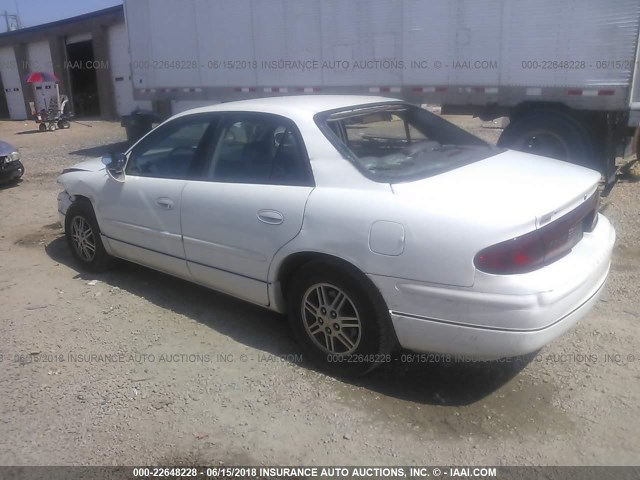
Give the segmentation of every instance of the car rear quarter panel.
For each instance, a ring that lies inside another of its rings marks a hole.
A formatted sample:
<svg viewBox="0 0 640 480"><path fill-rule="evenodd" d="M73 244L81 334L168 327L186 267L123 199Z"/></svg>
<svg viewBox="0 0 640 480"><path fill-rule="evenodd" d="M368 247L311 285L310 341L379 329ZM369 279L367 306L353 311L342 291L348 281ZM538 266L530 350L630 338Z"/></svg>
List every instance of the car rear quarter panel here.
<svg viewBox="0 0 640 480"><path fill-rule="evenodd" d="M290 255L302 251L316 252L336 256L352 264L366 274L403 278L444 285L467 287L473 285L475 272L473 258L478 251L496 240L496 236L504 238L512 233L518 234L536 228L534 218L498 231L468 219L462 214L425 205L415 205L395 196L387 184L387 191L331 187L316 187L308 199L303 225L299 235L279 251L274 260L270 281L277 281L278 266ZM384 243L390 245L398 244L398 228L384 229L375 228L381 222L387 222L402 226L403 244L398 250L384 254L373 252L370 245ZM375 235L388 234L390 238L371 238L372 228Z"/></svg>

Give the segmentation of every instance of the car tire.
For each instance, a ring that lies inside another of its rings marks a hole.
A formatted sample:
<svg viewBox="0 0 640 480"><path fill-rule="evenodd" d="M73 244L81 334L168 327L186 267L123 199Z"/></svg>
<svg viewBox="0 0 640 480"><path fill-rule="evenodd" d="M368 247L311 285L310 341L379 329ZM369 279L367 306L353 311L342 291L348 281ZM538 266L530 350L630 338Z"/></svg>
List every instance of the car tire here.
<svg viewBox="0 0 640 480"><path fill-rule="evenodd" d="M302 267L294 276L287 296L289 321L295 337L303 350L303 354L323 370L338 376L355 377L367 374L382 364L390 362L390 354L397 342L387 307L380 293L367 277L354 269L331 263L311 262Z"/></svg>
<svg viewBox="0 0 640 480"><path fill-rule="evenodd" d="M100 230L91 204L87 201L80 200L73 203L68 209L65 216L65 235L70 249L75 260L80 264L82 268L90 272L99 273L107 270L113 266L114 260L106 251L102 242L100 235Z"/></svg>
<svg viewBox="0 0 640 480"><path fill-rule="evenodd" d="M594 155L595 148L588 130L584 125L569 114L559 111L539 111L533 110L514 119L504 130L498 141L498 145L515 150L552 157L597 170L601 169Z"/></svg>

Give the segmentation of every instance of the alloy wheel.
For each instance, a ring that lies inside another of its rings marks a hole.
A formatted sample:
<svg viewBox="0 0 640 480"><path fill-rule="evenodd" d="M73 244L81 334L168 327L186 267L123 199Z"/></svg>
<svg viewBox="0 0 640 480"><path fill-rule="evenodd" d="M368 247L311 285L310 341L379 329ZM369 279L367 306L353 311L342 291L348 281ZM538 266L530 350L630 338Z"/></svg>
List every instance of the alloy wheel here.
<svg viewBox="0 0 640 480"><path fill-rule="evenodd" d="M312 285L305 293L302 302L302 317L305 329L307 333L317 347L329 354L347 355L353 353L359 346L362 334L362 325L360 316L353 302L345 292L336 286L326 283Z"/></svg>
<svg viewBox="0 0 640 480"><path fill-rule="evenodd" d="M71 225L71 236L74 248L76 252L83 261L90 262L94 259L96 252L96 246L94 233L88 221L80 215L73 218Z"/></svg>

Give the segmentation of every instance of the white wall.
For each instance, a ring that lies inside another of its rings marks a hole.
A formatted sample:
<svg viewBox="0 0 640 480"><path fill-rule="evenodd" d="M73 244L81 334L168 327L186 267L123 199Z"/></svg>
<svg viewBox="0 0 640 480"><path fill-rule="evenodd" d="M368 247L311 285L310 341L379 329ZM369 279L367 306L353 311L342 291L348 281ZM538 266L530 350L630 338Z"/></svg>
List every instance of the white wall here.
<svg viewBox="0 0 640 480"><path fill-rule="evenodd" d="M130 65L131 61L129 51L129 41L126 27L123 23L109 27L109 49L110 63L112 74L112 81L114 86L115 102L118 115L125 115L131 113L135 108L146 109L151 109L151 101L138 101L134 100Z"/></svg>

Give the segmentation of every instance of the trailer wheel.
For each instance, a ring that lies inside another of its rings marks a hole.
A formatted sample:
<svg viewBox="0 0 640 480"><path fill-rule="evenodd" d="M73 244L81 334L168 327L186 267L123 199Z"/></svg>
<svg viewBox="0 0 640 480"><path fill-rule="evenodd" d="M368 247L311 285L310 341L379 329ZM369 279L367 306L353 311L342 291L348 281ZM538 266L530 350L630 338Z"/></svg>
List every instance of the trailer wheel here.
<svg viewBox="0 0 640 480"><path fill-rule="evenodd" d="M595 147L588 131L580 122L568 114L562 112L532 111L514 119L504 131L500 137L498 145L520 151L551 157L598 170L601 169L594 155Z"/></svg>

